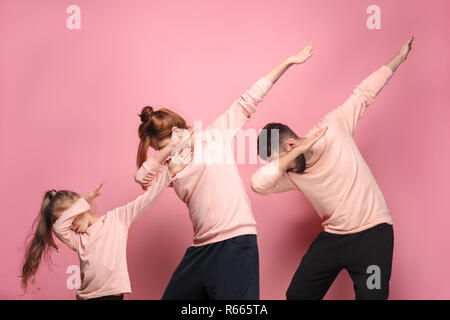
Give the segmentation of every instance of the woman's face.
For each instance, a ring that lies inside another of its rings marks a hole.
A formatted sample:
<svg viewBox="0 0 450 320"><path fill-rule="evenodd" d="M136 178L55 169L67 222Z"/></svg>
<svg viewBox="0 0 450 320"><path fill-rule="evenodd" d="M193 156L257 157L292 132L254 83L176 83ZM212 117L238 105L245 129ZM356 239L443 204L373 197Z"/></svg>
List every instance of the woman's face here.
<svg viewBox="0 0 450 320"><path fill-rule="evenodd" d="M164 139L156 141L151 141L153 142L149 145L155 150L158 151L165 147L170 143L171 139L169 138L164 138Z"/></svg>

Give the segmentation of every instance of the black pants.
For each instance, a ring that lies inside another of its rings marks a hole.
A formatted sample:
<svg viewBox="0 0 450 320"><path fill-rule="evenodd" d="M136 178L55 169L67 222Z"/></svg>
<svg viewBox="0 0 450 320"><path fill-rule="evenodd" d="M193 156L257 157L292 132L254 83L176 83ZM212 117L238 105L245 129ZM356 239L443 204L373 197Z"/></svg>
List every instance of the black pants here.
<svg viewBox="0 0 450 320"><path fill-rule="evenodd" d="M322 299L339 273L343 269L347 270L354 284L356 299L387 299L389 294L389 283L391 272L394 238L392 225L382 223L371 228L354 234L342 235L321 232L313 242L301 261L288 289L286 295L287 299Z"/></svg>
<svg viewBox="0 0 450 320"><path fill-rule="evenodd" d="M255 300L259 299L259 258L257 242L257 235L243 235L218 242L200 246L192 246L188 248L182 260L173 275L162 297L163 300L195 299L212 299L216 300L223 299L236 299L240 300L249 299Z"/></svg>
<svg viewBox="0 0 450 320"><path fill-rule="evenodd" d="M105 296L94 298L93 298L87 300L124 300L124 295L122 294L117 296L115 295Z"/></svg>

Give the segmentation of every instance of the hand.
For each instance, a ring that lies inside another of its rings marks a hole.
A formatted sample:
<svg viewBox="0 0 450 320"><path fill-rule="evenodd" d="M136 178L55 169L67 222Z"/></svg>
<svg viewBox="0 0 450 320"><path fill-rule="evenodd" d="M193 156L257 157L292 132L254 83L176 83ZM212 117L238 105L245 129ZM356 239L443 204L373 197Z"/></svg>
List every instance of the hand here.
<svg viewBox="0 0 450 320"><path fill-rule="evenodd" d="M414 36L412 36L402 47L399 54L402 57L403 61L406 60L408 55L412 48L412 43L414 39Z"/></svg>
<svg viewBox="0 0 450 320"><path fill-rule="evenodd" d="M297 54L292 56L287 59L288 63L295 64L301 64L308 60L313 54L313 50L314 46L312 42L310 42L304 49Z"/></svg>
<svg viewBox="0 0 450 320"><path fill-rule="evenodd" d="M169 173L172 179L178 172L179 172L185 168L191 161L191 149L189 148L185 148L170 160L168 167Z"/></svg>
<svg viewBox="0 0 450 320"><path fill-rule="evenodd" d="M99 191L101 187L102 187L104 183L99 183L94 189L94 190L85 196L84 195L85 200L89 203L93 203L91 202L97 197L101 195Z"/></svg>
<svg viewBox="0 0 450 320"><path fill-rule="evenodd" d="M305 153L310 150L315 143L321 138L323 137L326 132L328 128L329 127L324 127L313 134L303 139L303 141L298 145L294 148L299 152L296 153L302 154L300 153Z"/></svg>
<svg viewBox="0 0 450 320"><path fill-rule="evenodd" d="M89 226L90 219L89 214L90 213L85 213L78 215L73 221L71 227L70 225L70 230L71 230L78 233L82 233L86 232Z"/></svg>
<svg viewBox="0 0 450 320"><path fill-rule="evenodd" d="M193 133L193 129L192 128L186 129L178 129L178 128L172 132L171 141L170 143L172 147L171 154L172 156L176 155L179 151L185 148L190 148L191 146L191 137Z"/></svg>

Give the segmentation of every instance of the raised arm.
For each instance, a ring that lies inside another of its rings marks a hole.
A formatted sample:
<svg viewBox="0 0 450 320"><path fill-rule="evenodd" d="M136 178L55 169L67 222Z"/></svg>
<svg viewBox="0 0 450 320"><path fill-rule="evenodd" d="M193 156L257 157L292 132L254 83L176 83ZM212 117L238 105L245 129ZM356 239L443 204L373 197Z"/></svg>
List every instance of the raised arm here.
<svg viewBox="0 0 450 320"><path fill-rule="evenodd" d="M402 47L399 53L394 56L386 65L393 71L391 72L395 72L400 65L401 64L406 60L412 48L412 43L415 37L411 37Z"/></svg>
<svg viewBox="0 0 450 320"><path fill-rule="evenodd" d="M265 79L266 78L274 84L277 82L277 81L284 73L288 68L295 64L301 64L305 62L313 55L313 51L314 47L311 41L309 44L298 53L287 58L282 63L272 70L265 75Z"/></svg>
<svg viewBox="0 0 450 320"><path fill-rule="evenodd" d="M257 81L251 88L241 95L238 99L234 101L230 108L216 119L208 128L211 129L236 129L235 134L237 133L237 129L241 128L249 121L251 114L257 110L257 106L263 99L266 94L284 73L288 68L295 64L302 64L312 56L313 45L311 43L297 54L289 57L280 64Z"/></svg>
<svg viewBox="0 0 450 320"><path fill-rule="evenodd" d="M341 105L325 116L325 120L338 126L345 132L352 136L353 136L358 121L363 115L367 109L368 106L374 101L376 97L392 76L394 72L402 62L406 60L408 54L411 49L411 45L413 38L410 38L402 47L401 51L390 61L371 74L360 83L352 92L349 98Z"/></svg>

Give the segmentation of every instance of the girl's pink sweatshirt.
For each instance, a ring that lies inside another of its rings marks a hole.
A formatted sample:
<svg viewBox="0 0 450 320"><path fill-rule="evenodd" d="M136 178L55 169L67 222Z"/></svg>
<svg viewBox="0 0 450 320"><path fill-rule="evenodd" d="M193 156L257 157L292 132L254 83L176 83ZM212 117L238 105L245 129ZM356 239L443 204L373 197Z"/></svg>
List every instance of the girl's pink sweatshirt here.
<svg viewBox="0 0 450 320"><path fill-rule="evenodd" d="M81 285L77 291L76 298L81 300L122 293L131 293L131 287L127 267L126 253L128 230L133 221L149 208L149 207L172 181L166 169L157 178L153 186L135 200L125 205L110 211L103 215L83 233L77 233L69 229L76 216L91 209L89 203L81 196L70 208L64 211L54 224L53 229L56 236L78 254L80 263Z"/></svg>
<svg viewBox="0 0 450 320"><path fill-rule="evenodd" d="M203 132L195 132L196 141L199 136L202 142L194 144L193 161L177 175L177 179L173 181L172 185L178 197L187 204L194 231L193 245L198 246L220 241L244 234L257 234L256 222L253 216L250 203L233 157L233 145L234 137L249 120L251 114L255 112L258 104L273 85L271 81L263 77L237 99L226 112L220 116ZM151 157L135 172L135 180L145 188L151 185L156 174L163 168L167 166L167 161L162 165ZM226 159L219 156L224 154L231 157Z"/></svg>

